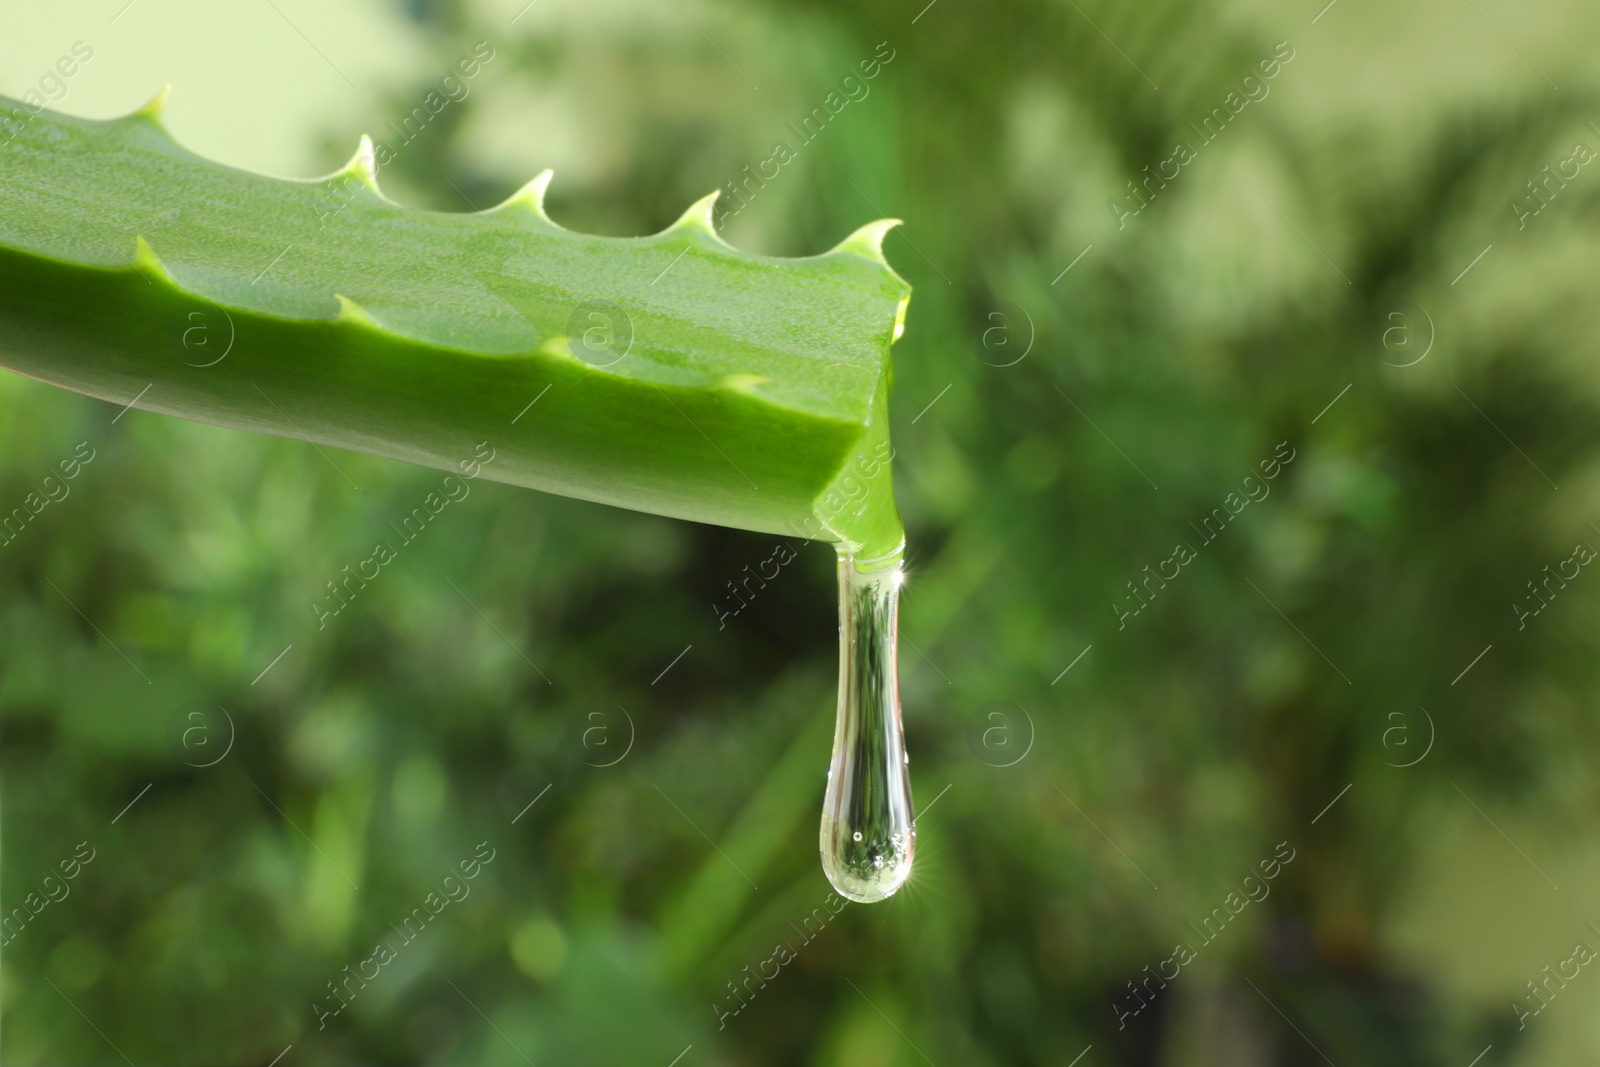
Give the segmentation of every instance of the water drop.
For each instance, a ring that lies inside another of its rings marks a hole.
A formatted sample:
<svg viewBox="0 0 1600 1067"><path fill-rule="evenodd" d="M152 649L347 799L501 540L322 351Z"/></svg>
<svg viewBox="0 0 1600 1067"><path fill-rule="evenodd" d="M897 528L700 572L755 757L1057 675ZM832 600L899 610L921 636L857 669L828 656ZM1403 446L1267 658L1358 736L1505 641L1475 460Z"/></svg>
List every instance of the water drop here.
<svg viewBox="0 0 1600 1067"><path fill-rule="evenodd" d="M915 833L897 682L897 606L902 574L900 551L878 560L860 560L841 553L839 560L840 620L840 678L836 729L820 830L820 858L829 881L840 894L857 902L873 902L892 896L909 876L914 855Z"/></svg>

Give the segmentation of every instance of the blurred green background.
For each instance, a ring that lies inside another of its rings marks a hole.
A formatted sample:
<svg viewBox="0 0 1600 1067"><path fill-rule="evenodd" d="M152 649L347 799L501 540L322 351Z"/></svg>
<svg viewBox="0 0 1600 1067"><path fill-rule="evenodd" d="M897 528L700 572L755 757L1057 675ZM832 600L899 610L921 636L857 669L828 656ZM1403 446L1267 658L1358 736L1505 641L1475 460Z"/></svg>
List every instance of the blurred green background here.
<svg viewBox="0 0 1600 1067"><path fill-rule="evenodd" d="M3 912L26 908L0 947L0 1058L7 1064L268 1064L988 1065L1588 1065L1600 1058L1600 977L1575 948L1600 949L1600 578L1574 561L1575 545L1600 546L1600 391L1596 368L1600 115L1593 55L1600 11L1575 0L1116 4L1103 0L851 3L514 0L94 0L8 11L0 41L0 92L39 88L70 113L109 118L174 83L167 124L193 150L242 167L309 178L341 165L363 131L382 140L480 40L495 56L380 176L395 200L446 211L488 206L549 165L553 218L591 233L647 234L788 145L795 155L725 223L732 244L765 254L814 255L881 214L905 218L887 253L916 289L895 367L896 488L911 540L900 662L920 828L916 875L892 902L831 912L815 849L838 656L831 552L815 544L720 629L725 584L772 555L775 539L615 511L482 482L322 631L309 604L438 481L437 472L131 412L0 374L0 510L10 512L84 442L94 457L0 554L0 766L3 770ZM332 992L479 847L493 859L333 1017ZM1293 455L1258 503L1229 504L1282 441ZM1169 582L1132 593L1181 541L1197 553ZM94 51L70 79L40 82L78 40ZM830 121L806 144L788 126L822 106ZM869 83L844 81L882 46L893 56ZM1170 982L1152 978L1183 942L1197 954ZM1210 544L1198 528L1218 506L1240 512Z"/></svg>

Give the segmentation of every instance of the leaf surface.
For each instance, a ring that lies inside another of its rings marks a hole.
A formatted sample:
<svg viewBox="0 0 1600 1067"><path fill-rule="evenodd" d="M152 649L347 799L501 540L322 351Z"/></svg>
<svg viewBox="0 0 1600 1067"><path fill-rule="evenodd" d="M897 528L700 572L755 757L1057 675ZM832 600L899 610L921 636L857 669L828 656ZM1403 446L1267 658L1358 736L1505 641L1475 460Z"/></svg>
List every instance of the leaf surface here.
<svg viewBox="0 0 1600 1067"><path fill-rule="evenodd" d="M735 251L714 233L709 196L662 233L633 239L583 235L553 224L541 205L548 171L491 210L456 214L404 208L381 195L371 141L337 174L309 181L265 177L210 162L179 146L160 124L160 99L128 117L104 122L67 117L0 97L0 365L54 384L142 409L452 469L486 440L497 455L482 475L541 490L697 521L839 541L871 555L890 550L902 537L887 470L889 353L902 325L910 287L886 264L880 242L893 221L870 223L825 254L792 260Z"/></svg>

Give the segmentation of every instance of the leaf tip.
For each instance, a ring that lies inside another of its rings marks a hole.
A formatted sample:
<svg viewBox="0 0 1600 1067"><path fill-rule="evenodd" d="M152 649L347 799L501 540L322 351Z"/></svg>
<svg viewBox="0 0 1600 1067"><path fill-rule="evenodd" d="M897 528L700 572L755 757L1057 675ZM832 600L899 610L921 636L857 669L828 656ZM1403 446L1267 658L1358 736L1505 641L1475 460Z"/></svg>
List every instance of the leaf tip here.
<svg viewBox="0 0 1600 1067"><path fill-rule="evenodd" d="M499 212L518 206L531 210L544 221L550 221L545 209L544 203L547 190L553 178L553 171L547 168L526 183L504 201L488 211Z"/></svg>
<svg viewBox="0 0 1600 1067"><path fill-rule="evenodd" d="M684 229L700 229L720 243L725 243L715 229L714 206L720 195L720 190L716 190L696 201L664 232L669 232Z"/></svg>
<svg viewBox="0 0 1600 1067"><path fill-rule="evenodd" d="M161 88L148 102L130 114L127 118L141 119L161 125L164 117L164 113L171 93L172 86L169 82Z"/></svg>
<svg viewBox="0 0 1600 1067"><path fill-rule="evenodd" d="M747 373L740 373L726 375L716 381L716 388L750 394L757 392L757 387L763 384L768 380L767 376Z"/></svg>
<svg viewBox="0 0 1600 1067"><path fill-rule="evenodd" d="M902 220L894 218L886 218L870 222L858 228L832 249L829 254L844 252L854 253L884 266L889 266L882 249L883 240L889 231L902 224Z"/></svg>
<svg viewBox="0 0 1600 1067"><path fill-rule="evenodd" d="M374 144L369 135L363 134L352 157L333 177L353 177L374 191L379 191L378 187L376 154Z"/></svg>
<svg viewBox="0 0 1600 1067"><path fill-rule="evenodd" d="M373 329L381 329L381 325L363 308L355 301L343 294L335 293L334 297L338 303L338 311L334 318L335 323L350 325L355 325Z"/></svg>
<svg viewBox="0 0 1600 1067"><path fill-rule="evenodd" d="M135 235L135 250L132 262L133 269L150 280L175 284L175 280L157 253L142 235Z"/></svg>

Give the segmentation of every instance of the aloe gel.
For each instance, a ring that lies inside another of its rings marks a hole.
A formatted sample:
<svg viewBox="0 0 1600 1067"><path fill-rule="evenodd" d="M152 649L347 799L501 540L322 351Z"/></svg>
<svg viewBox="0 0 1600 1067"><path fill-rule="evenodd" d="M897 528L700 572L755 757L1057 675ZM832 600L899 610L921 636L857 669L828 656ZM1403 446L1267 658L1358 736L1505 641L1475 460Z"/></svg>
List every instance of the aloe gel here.
<svg viewBox="0 0 1600 1067"><path fill-rule="evenodd" d="M820 830L820 856L827 878L840 894L857 902L875 902L893 895L909 877L914 856L915 830L897 680L897 608L903 576L903 548L887 556L865 561L841 551L838 564L840 603L840 675L836 728Z"/></svg>

